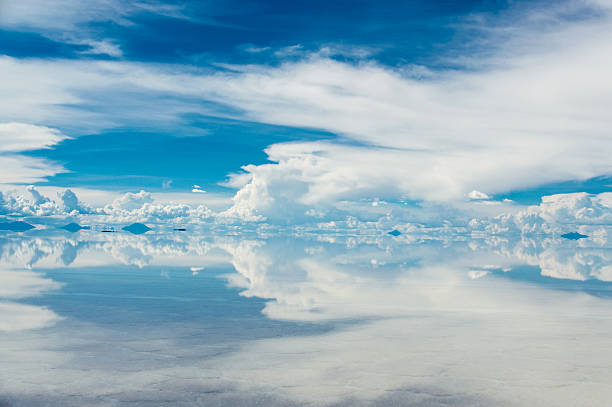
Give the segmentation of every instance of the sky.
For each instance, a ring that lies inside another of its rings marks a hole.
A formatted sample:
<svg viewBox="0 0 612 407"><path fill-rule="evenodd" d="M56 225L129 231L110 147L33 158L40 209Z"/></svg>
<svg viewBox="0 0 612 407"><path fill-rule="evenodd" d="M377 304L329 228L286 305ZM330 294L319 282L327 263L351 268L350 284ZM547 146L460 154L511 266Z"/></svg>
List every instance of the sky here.
<svg viewBox="0 0 612 407"><path fill-rule="evenodd" d="M150 213L154 201L174 204L154 208L159 219L178 212L251 221L301 222L347 215L347 202L392 203L447 214L468 208L489 213L492 207L517 212L527 205L541 205L542 196L585 192L595 195L585 200L580 194L562 203L599 202L607 212L612 180L611 98L612 4L609 0L525 1L311 1L211 1L1 0L0 17L0 183L5 214L38 215L65 213L95 213L136 210ZM63 191L68 188L79 196L73 204Z"/></svg>

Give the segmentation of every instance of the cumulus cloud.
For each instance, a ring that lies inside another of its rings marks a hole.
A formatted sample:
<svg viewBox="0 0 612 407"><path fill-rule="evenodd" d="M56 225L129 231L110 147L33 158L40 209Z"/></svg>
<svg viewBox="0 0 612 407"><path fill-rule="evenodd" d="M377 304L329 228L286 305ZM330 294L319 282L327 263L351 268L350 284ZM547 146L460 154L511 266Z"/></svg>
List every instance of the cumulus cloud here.
<svg viewBox="0 0 612 407"><path fill-rule="evenodd" d="M150 192L142 190L137 193L127 193L116 199L112 203L105 206L102 210L98 211L99 215L103 215L102 219L108 222L146 221L161 222L171 222L180 223L201 222L213 216L213 212L209 208L202 204L194 206L183 203L169 202L155 202Z"/></svg>
<svg viewBox="0 0 612 407"><path fill-rule="evenodd" d="M124 210L128 211L141 208L146 204L149 204L153 202L153 197L152 199L151 194L143 190L139 191L141 192L135 193L127 193L116 199L107 207L109 211L119 211Z"/></svg>
<svg viewBox="0 0 612 407"><path fill-rule="evenodd" d="M31 185L26 188L26 189L31 195L33 200L33 204L39 206L50 202L50 199L44 196L32 185Z"/></svg>
<svg viewBox="0 0 612 407"><path fill-rule="evenodd" d="M108 204L101 206L87 203L78 198L75 192L69 189L57 191L56 198L43 195L37 187L30 185L24 189L29 193L29 197L14 190L9 190L0 195L0 209L3 213L15 216L53 216L76 217L85 222L116 224L128 222L183 223L202 223L214 218L215 213L205 205L201 203L181 203L166 199L154 199L151 193L144 191L136 193L126 193L118 197Z"/></svg>
<svg viewBox="0 0 612 407"><path fill-rule="evenodd" d="M88 212L87 207L81 202L79 200L75 193L71 189L67 189L62 192L58 192L59 201L65 212L71 213L75 211L79 213L84 213Z"/></svg>
<svg viewBox="0 0 612 407"><path fill-rule="evenodd" d="M57 193L57 200L44 195L34 185L29 185L24 189L29 193L30 198L21 194L16 191L9 191L2 195L3 200L0 200L0 206L4 211L17 216L35 216L66 215L74 216L91 212L91 208L80 200L72 190L66 189Z"/></svg>
<svg viewBox="0 0 612 407"><path fill-rule="evenodd" d="M14 215L23 216L41 216L54 215L62 212L61 211L56 202L47 197L42 195L35 186L31 185L25 188L32 198L30 199L16 192L10 192L5 195L2 203L6 212Z"/></svg>
<svg viewBox="0 0 612 407"><path fill-rule="evenodd" d="M542 203L535 209L544 220L551 223L584 224L612 224L612 193L608 192L607 193L595 194L582 193L560 194L542 197ZM526 218L530 214L529 209L525 214Z"/></svg>

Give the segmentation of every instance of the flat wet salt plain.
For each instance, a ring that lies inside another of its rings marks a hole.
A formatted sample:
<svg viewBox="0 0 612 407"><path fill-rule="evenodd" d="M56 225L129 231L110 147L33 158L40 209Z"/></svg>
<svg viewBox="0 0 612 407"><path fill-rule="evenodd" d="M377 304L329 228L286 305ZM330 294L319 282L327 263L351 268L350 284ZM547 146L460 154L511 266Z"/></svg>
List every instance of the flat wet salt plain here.
<svg viewBox="0 0 612 407"><path fill-rule="evenodd" d="M126 233L104 234L89 231L53 233L35 230L23 234L7 233L0 237L0 406L312 406L608 406L612 397L612 355L609 350L612 325L612 247L607 241L587 239L576 241L552 238L503 240L451 238L440 240L402 236L281 236L253 237L154 233L135 235Z"/></svg>

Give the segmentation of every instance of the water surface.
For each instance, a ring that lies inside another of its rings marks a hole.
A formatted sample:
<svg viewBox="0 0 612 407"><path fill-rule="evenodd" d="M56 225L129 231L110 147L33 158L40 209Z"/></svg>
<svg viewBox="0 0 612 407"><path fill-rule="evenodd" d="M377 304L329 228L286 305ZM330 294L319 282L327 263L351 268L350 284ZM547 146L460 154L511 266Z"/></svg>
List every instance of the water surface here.
<svg viewBox="0 0 612 407"><path fill-rule="evenodd" d="M153 231L145 234L48 231L36 230L24 233L7 232L0 237L0 406L246 406L343 405L462 406L608 406L612 393L612 356L608 350L612 331L612 246L604 239L475 239L463 237L436 238L380 235L369 236L321 234L298 236L287 234L216 236L202 232L176 233Z"/></svg>

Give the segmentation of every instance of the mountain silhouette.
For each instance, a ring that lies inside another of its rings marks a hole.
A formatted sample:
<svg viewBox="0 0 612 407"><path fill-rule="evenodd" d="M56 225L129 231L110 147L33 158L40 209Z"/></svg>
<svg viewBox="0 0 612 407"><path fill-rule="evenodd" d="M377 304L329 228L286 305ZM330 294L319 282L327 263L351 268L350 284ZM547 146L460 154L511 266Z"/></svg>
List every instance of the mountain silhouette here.
<svg viewBox="0 0 612 407"><path fill-rule="evenodd" d="M124 230L134 234L142 234L152 229L147 226L141 223L134 223L130 225L122 228Z"/></svg>
<svg viewBox="0 0 612 407"><path fill-rule="evenodd" d="M77 232L80 230L84 229L89 230L90 228L90 226L82 226L74 222L72 222L60 228L71 232Z"/></svg>

